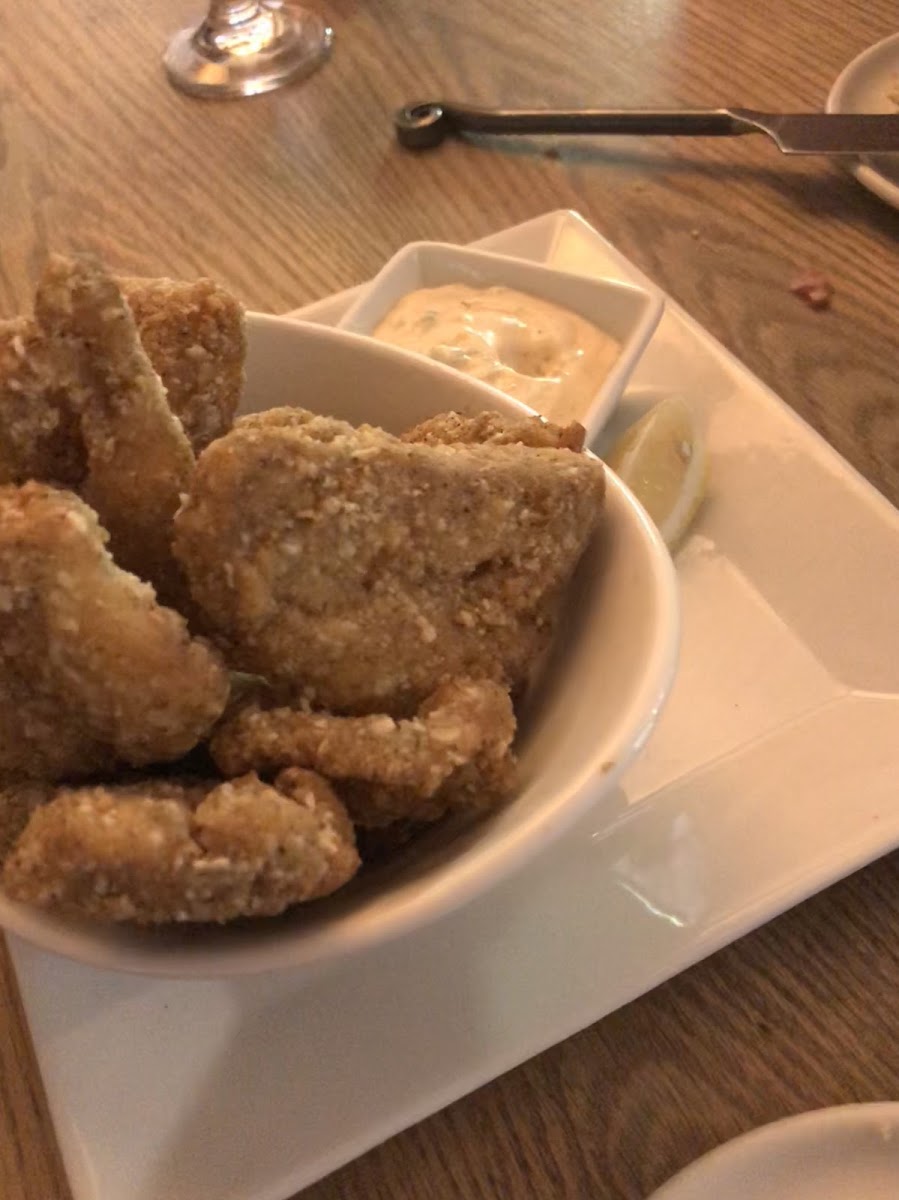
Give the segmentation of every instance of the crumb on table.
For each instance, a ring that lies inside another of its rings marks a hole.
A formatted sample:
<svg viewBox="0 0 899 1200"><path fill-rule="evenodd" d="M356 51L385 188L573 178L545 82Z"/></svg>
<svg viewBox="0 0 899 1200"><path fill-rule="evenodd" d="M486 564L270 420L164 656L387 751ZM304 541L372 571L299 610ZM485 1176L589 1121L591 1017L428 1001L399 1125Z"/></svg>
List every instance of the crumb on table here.
<svg viewBox="0 0 899 1200"><path fill-rule="evenodd" d="M829 279L821 272L814 270L805 270L796 276L791 283L789 290L811 308L815 310L824 310L830 307L835 289Z"/></svg>

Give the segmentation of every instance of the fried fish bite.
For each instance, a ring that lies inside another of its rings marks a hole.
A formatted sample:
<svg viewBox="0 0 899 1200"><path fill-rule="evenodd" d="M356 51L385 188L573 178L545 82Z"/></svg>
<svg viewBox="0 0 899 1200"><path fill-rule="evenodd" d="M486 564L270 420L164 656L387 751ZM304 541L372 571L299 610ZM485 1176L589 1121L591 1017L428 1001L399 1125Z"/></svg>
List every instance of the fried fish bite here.
<svg viewBox="0 0 899 1200"><path fill-rule="evenodd" d="M117 280L132 312L143 349L165 390L168 406L179 419L196 453L231 428L243 385L246 345L243 307L227 290L207 279L184 283L165 279L126 278ZM78 349L47 334L33 317L0 320L0 483L22 483L32 479L77 489L87 473L87 455L78 414L78 394L84 385Z"/></svg>
<svg viewBox="0 0 899 1200"><path fill-rule="evenodd" d="M46 802L52 794L53 785L32 781L25 781L17 783L0 784L0 866L25 827L32 812L42 803Z"/></svg>
<svg viewBox="0 0 899 1200"><path fill-rule="evenodd" d="M246 345L243 307L226 289L206 278L186 283L169 279L123 278L118 281L134 317L142 345L165 387L168 404L180 420L196 454L231 428L243 386Z"/></svg>
<svg viewBox="0 0 899 1200"><path fill-rule="evenodd" d="M490 411L470 416L453 412L438 415L406 431L402 436L403 442L441 445L461 443L498 445L516 443L532 447L568 449L578 452L584 449L586 430L576 421L563 427L536 416L515 417Z"/></svg>
<svg viewBox="0 0 899 1200"><path fill-rule="evenodd" d="M515 790L515 760L510 748L517 725L508 691L488 680L453 680L441 685L411 719L397 721L383 714L352 718L280 707L263 708L251 699L217 726L210 744L213 760L224 775L239 775L252 770L264 775L291 765L310 768L329 778L357 826L378 830L400 822L420 826L438 820L450 810L488 811Z"/></svg>
<svg viewBox="0 0 899 1200"><path fill-rule="evenodd" d="M186 572L194 598L234 668L258 673L307 697L313 705L343 714L380 712L406 717L447 678L488 677L512 689L523 683L550 638L559 598L600 519L604 490L603 467L595 458L565 450L510 444L407 444L385 432L286 409L244 421L202 453L187 501L176 518L175 552Z"/></svg>
<svg viewBox="0 0 899 1200"><path fill-rule="evenodd" d="M3 867L2 886L11 898L46 908L54 908L106 921L157 924L173 922L226 922L237 918L278 915L291 905L328 895L348 881L359 867L352 826L345 810L325 781L309 771L283 771L272 787L251 774L228 782L155 779L119 785L61 788L34 812Z"/></svg>
<svg viewBox="0 0 899 1200"><path fill-rule="evenodd" d="M403 839L409 826L419 830L453 812L481 815L493 810L514 793L517 783L517 762L510 748L500 753L484 752L454 770L434 792L427 796L408 786L394 786L357 779L335 781L334 785L354 824L364 830L403 830Z"/></svg>
<svg viewBox="0 0 899 1200"><path fill-rule="evenodd" d="M180 422L167 405L165 391L142 346L131 312L113 278L91 259L51 256L37 291L35 306L39 324L60 350L67 349L77 356L81 385L71 393L86 451L87 472L79 492L98 514L109 534L112 552L118 564L154 584L163 601L178 604L183 598L183 584L171 554L171 522L194 469L194 454Z"/></svg>
<svg viewBox="0 0 899 1200"><path fill-rule="evenodd" d="M431 796L455 770L477 758L502 759L511 744L517 724L508 692L493 681L462 679L443 683L420 707L415 717L397 721L385 714L345 717L281 707L265 710L252 705L226 720L216 729L210 748L215 763L225 776L239 775L251 769L265 774L289 766L310 767L332 780L355 779L409 790L425 799Z"/></svg>
<svg viewBox="0 0 899 1200"><path fill-rule="evenodd" d="M124 763L134 766L177 759L198 743L221 715L228 697L230 678L216 650L189 636L183 617L157 604L152 588L117 567L105 548L106 536L92 510L74 495L39 484L0 487L0 778L23 777L49 780L83 776Z"/></svg>
<svg viewBox="0 0 899 1200"><path fill-rule="evenodd" d="M86 458L78 421L71 403L71 393L79 383L72 356L46 338L32 318L19 317L0 322L0 484L25 482L32 478L74 488L80 484L86 472Z"/></svg>

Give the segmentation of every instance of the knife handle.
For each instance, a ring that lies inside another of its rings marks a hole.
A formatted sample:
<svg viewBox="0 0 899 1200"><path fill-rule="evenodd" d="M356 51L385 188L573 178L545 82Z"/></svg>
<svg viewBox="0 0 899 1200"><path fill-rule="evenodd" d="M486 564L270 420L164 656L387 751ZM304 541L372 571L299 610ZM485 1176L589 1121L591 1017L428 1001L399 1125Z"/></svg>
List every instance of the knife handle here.
<svg viewBox="0 0 899 1200"><path fill-rule="evenodd" d="M419 150L439 145L447 136L460 133L503 134L629 134L682 136L735 136L757 131L757 127L748 115L738 115L727 108L703 110L620 110L616 109L530 110L489 109L442 102L425 102L406 105L395 115L395 127L398 141L407 148Z"/></svg>

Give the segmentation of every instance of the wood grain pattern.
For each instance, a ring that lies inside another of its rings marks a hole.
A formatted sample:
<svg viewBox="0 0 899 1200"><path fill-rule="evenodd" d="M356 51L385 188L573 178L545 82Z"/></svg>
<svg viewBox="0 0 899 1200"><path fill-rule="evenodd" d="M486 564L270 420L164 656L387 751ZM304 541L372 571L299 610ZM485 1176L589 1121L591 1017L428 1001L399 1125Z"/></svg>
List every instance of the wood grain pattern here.
<svg viewBox="0 0 899 1200"><path fill-rule="evenodd" d="M448 144L438 153L414 158L393 145L389 113L410 98L452 96L485 103L740 104L778 110L819 108L834 77L850 57L896 28L892 3L759 0L580 0L540 5L518 0L321 0L338 32L329 66L302 86L250 101L219 104L188 100L167 88L159 58L168 35L189 18L192 6L177 0L45 0L5 6L0 63L0 314L24 310L47 249L86 248L136 274L215 275L258 309L281 311L366 278L402 243L421 236L463 242L560 206L576 207L771 385L894 502L899 500L899 395L895 331L898 215L861 190L841 167L819 160L783 159L764 139L563 142L514 145ZM899 959L892 933L899 916L899 864L889 858L343 1170L306 1193L311 1200L419 1197L423 1178L439 1196L551 1195L636 1200L701 1151L744 1128L815 1105L894 1095L899 1064L892 1025ZM0 960L0 1181L2 1200L68 1200L6 958ZM826 271L838 289L832 312L811 313L786 290L796 269Z"/></svg>

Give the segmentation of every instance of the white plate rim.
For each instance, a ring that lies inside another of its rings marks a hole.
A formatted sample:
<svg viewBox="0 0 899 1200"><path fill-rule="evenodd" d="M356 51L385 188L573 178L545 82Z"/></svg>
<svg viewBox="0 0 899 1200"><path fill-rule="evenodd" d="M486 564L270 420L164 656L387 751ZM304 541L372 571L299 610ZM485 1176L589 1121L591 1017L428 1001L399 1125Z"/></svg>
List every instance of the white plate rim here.
<svg viewBox="0 0 899 1200"><path fill-rule="evenodd" d="M716 1147L682 1169L650 1196L648 1200L690 1200L698 1187L713 1189L728 1182L721 1174L722 1165L746 1168L773 1150L795 1145L797 1150L807 1145L810 1133L814 1140L832 1135L838 1131L872 1129L888 1121L899 1133L899 1102L884 1101L850 1104L812 1110L768 1123L738 1136ZM899 1179L899 1156L897 1156L897 1179ZM739 1195L734 1195L732 1200L740 1200ZM725 1195L711 1191L711 1195Z"/></svg>

